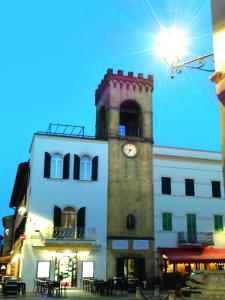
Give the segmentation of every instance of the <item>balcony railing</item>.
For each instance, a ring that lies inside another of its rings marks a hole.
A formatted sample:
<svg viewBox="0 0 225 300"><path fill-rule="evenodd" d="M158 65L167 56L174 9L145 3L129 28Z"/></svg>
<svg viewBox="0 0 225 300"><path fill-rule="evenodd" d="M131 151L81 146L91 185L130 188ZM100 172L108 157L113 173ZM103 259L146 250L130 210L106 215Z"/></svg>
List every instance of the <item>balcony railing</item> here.
<svg viewBox="0 0 225 300"><path fill-rule="evenodd" d="M77 240L92 241L96 240L96 232L95 228L88 228L84 230L84 228L77 228L76 232L73 228L71 228L55 227L53 231L54 232L46 232L44 235L44 239L47 240Z"/></svg>
<svg viewBox="0 0 225 300"><path fill-rule="evenodd" d="M181 245L196 245L196 244L204 246L210 246L214 245L213 232L197 232L196 234L192 234L187 232L178 232L178 244Z"/></svg>

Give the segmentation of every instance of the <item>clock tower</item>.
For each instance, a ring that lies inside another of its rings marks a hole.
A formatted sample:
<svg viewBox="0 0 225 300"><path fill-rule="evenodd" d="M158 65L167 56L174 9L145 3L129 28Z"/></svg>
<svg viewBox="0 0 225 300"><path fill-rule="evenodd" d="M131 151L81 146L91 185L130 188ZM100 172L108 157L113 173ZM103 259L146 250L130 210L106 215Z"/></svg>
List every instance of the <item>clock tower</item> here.
<svg viewBox="0 0 225 300"><path fill-rule="evenodd" d="M108 69L96 92L96 138L101 139L107 139L109 148L108 179L107 252L107 278L119 277L143 279L143 275L154 275L154 223L153 202L152 147L153 142L152 131L152 102L153 78L150 74L146 79L141 72L135 78L132 72L128 72L128 75L124 75L122 70L114 74L112 69Z"/></svg>

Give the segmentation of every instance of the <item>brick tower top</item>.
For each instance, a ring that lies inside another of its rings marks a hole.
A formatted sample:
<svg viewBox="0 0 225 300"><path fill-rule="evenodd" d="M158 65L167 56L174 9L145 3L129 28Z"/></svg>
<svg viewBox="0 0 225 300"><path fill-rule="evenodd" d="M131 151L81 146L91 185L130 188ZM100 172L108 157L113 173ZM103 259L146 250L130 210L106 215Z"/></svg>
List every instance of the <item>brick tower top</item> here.
<svg viewBox="0 0 225 300"><path fill-rule="evenodd" d="M139 89L140 91L145 90L147 93L149 89L153 90L153 77L152 75L148 75L147 79L143 77L143 73L138 73L138 77L134 77L134 76L133 72L127 72L129 73L125 76L122 70L118 70L116 75L113 73L113 69L108 68L107 72L96 90L95 97L96 98L95 102L96 106L98 102L102 96L103 92L108 84L109 87L111 83L115 88L119 83L121 88L122 88L125 84L127 89L131 88L134 90Z"/></svg>

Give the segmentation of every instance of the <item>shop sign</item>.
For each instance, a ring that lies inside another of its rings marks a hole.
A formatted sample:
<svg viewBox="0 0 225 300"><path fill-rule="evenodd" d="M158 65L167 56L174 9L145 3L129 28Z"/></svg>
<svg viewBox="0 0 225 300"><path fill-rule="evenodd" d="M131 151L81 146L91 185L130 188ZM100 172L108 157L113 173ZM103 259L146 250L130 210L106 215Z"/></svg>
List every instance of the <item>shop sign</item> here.
<svg viewBox="0 0 225 300"><path fill-rule="evenodd" d="M149 248L149 241L147 240L133 240L133 249L136 250L148 250Z"/></svg>
<svg viewBox="0 0 225 300"><path fill-rule="evenodd" d="M112 243L112 249L119 250L128 249L128 241L126 240L113 240Z"/></svg>

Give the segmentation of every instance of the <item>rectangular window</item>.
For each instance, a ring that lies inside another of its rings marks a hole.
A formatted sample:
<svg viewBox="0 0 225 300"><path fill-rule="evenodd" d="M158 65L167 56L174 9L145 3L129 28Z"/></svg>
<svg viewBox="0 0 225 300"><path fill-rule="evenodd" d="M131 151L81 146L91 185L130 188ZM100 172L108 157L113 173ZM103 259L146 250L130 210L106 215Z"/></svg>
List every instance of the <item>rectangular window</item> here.
<svg viewBox="0 0 225 300"><path fill-rule="evenodd" d="M212 197L215 197L220 198L221 196L221 194L220 181L212 181Z"/></svg>
<svg viewBox="0 0 225 300"><path fill-rule="evenodd" d="M163 226L163 231L172 231L172 213L164 213L162 215L163 219L162 222L163 220L162 228Z"/></svg>
<svg viewBox="0 0 225 300"><path fill-rule="evenodd" d="M192 179L185 179L185 192L186 196L193 196L195 195L194 184L194 180Z"/></svg>
<svg viewBox="0 0 225 300"><path fill-rule="evenodd" d="M171 178L169 177L162 177L162 194L169 194L170 196L171 192Z"/></svg>
<svg viewBox="0 0 225 300"><path fill-rule="evenodd" d="M221 215L214 215L214 225L215 231L223 231L223 216Z"/></svg>
<svg viewBox="0 0 225 300"><path fill-rule="evenodd" d="M91 180L91 176L92 164L91 158L89 156L85 155L86 156L82 156L80 160L80 180Z"/></svg>
<svg viewBox="0 0 225 300"><path fill-rule="evenodd" d="M83 261L82 264L82 277L85 278L93 278L94 276L94 262L92 261Z"/></svg>
<svg viewBox="0 0 225 300"><path fill-rule="evenodd" d="M50 278L50 268L51 264L50 261L38 261L37 264L37 273L36 278Z"/></svg>

